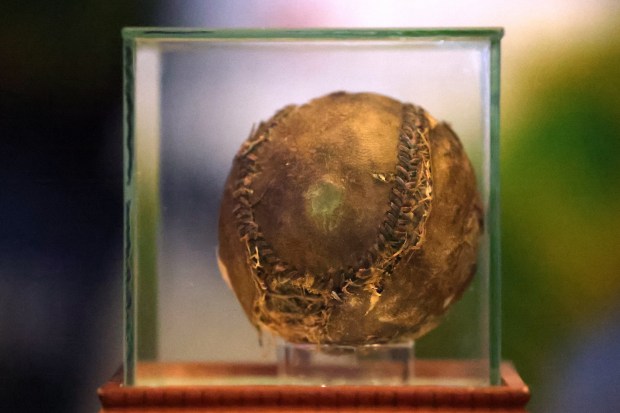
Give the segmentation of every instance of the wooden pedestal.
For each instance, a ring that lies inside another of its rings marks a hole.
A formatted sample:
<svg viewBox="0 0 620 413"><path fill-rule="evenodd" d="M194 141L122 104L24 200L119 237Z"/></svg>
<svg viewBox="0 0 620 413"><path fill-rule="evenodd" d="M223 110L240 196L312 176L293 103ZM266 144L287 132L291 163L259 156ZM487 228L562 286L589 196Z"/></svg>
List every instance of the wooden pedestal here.
<svg viewBox="0 0 620 413"><path fill-rule="evenodd" d="M435 413L484 412L509 413L526 412L525 407L530 397L529 390L510 363L504 363L501 367L503 385L491 387L441 386L386 386L354 385L334 386L276 385L234 385L145 387L125 387L121 385L121 374L117 375L98 390L102 406L101 413L151 413L262 412L285 412L300 413L321 411L338 412L420 412ZM192 371L209 369L209 365L156 365L155 370L159 372L169 370L178 374L184 370ZM432 369L434 362L430 362L425 368ZM219 364L216 369L221 373L223 368ZM458 366L458 362L451 362L451 366Z"/></svg>

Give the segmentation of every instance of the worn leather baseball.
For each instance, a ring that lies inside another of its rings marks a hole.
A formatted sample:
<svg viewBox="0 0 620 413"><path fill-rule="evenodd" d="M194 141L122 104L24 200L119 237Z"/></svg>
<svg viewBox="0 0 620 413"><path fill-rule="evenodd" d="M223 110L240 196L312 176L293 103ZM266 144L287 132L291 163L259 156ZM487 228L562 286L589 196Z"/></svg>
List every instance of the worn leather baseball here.
<svg viewBox="0 0 620 413"><path fill-rule="evenodd" d="M448 308L461 296L475 272L478 241L482 226L482 210L473 169L458 138L448 125L434 119L420 107L377 94L336 92L299 106L287 106L257 128L244 143L235 157L222 200L219 225L219 255L221 271L232 287L251 322L258 328L272 332L291 342L356 345L393 342L417 338L434 327Z"/></svg>

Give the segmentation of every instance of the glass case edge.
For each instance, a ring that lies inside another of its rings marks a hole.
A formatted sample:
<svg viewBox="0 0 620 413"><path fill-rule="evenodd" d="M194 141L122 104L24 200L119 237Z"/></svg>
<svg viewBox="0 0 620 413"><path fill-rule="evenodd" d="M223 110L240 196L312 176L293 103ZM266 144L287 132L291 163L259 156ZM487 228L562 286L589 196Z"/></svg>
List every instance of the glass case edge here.
<svg viewBox="0 0 620 413"><path fill-rule="evenodd" d="M500 38L491 41L491 66L490 81L491 85L490 108L490 125L491 145L490 168L491 180L489 205L490 227L490 271L491 277L489 286L490 326L489 337L490 343L490 381L492 385L501 385L500 367L501 361L501 258L500 197L500 84L501 59L500 46Z"/></svg>
<svg viewBox="0 0 620 413"><path fill-rule="evenodd" d="M132 233L135 223L133 200L134 188L134 166L135 162L134 143L134 112L135 60L135 40L125 38L123 42L123 136L124 167L123 176L124 200L124 237L123 302L124 308L123 327L124 331L123 354L123 383L131 386L135 381L135 336L134 332L135 322L135 307L133 302L134 284L134 258L132 241L134 237Z"/></svg>
<svg viewBox="0 0 620 413"><path fill-rule="evenodd" d="M497 42L504 34L503 28L497 27L461 27L439 28L426 27L420 28L314 28L294 29L272 28L267 29L261 28L219 28L215 29L205 28L155 27L127 27L122 29L123 39L153 39L164 38L171 39L266 39L290 38L301 39L364 39L396 37L425 38L450 37L469 38L488 38Z"/></svg>

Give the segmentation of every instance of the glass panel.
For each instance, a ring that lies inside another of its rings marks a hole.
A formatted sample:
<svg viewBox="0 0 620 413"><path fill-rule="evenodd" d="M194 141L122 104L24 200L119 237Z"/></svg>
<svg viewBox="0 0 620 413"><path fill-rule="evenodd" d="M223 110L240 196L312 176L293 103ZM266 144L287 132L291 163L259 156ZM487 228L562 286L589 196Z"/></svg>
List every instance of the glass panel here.
<svg viewBox="0 0 620 413"><path fill-rule="evenodd" d="M499 221L498 198L499 41L503 32L497 29L233 31L125 29L125 149L126 221L125 270L126 340L125 383L147 385L235 383L279 383L287 380L276 372L276 346L269 336L260 337L245 316L239 303L220 275L217 260L219 205L234 155L255 125L270 118L276 111L289 104L300 104L335 91L372 92L421 106L436 119L447 122L460 138L475 170L484 211L484 224L475 277L462 298L450 308L437 328L415 341L415 360L464 360L467 368L450 368L438 373L425 368L416 373L416 383L498 384L499 346Z"/></svg>

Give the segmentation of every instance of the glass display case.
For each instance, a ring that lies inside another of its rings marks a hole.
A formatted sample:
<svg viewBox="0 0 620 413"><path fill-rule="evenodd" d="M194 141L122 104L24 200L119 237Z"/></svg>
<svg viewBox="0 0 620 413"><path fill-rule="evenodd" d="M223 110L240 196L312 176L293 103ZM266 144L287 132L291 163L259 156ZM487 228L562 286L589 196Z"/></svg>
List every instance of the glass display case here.
<svg viewBox="0 0 620 413"><path fill-rule="evenodd" d="M124 268L125 340L124 383L129 386L229 385L341 385L345 384L490 386L500 384L499 101L500 29L223 30L124 28L125 263ZM338 226L322 216L322 229L331 235L323 239L306 226L286 227L310 206L322 214L339 208L343 201ZM349 185L317 172L299 197L291 195L299 186L282 183L309 171L333 168L361 177ZM360 249L356 263L333 270L324 254ZM381 225L393 218L394 225L409 216L399 243L385 241ZM255 217L269 243L244 230L238 221L244 213ZM394 196L399 186L420 196L410 202ZM284 282L294 282L299 294L280 297ZM269 260L294 245L302 246L286 260ZM471 191L462 197L443 195L465 191L467 170L471 172ZM258 177L242 173L262 156ZM310 320L310 307L327 318L320 324ZM323 271L311 270L314 261L326 261ZM381 212L378 222L370 220L372 207ZM284 173L293 161L304 167ZM457 159L452 167L443 165L443 159ZM380 167L374 153L391 167ZM402 144L412 156L403 160ZM395 140L381 140L383 130ZM305 143L294 146L297 134ZM264 210L251 209L262 201ZM286 266L288 278L280 275Z"/></svg>

